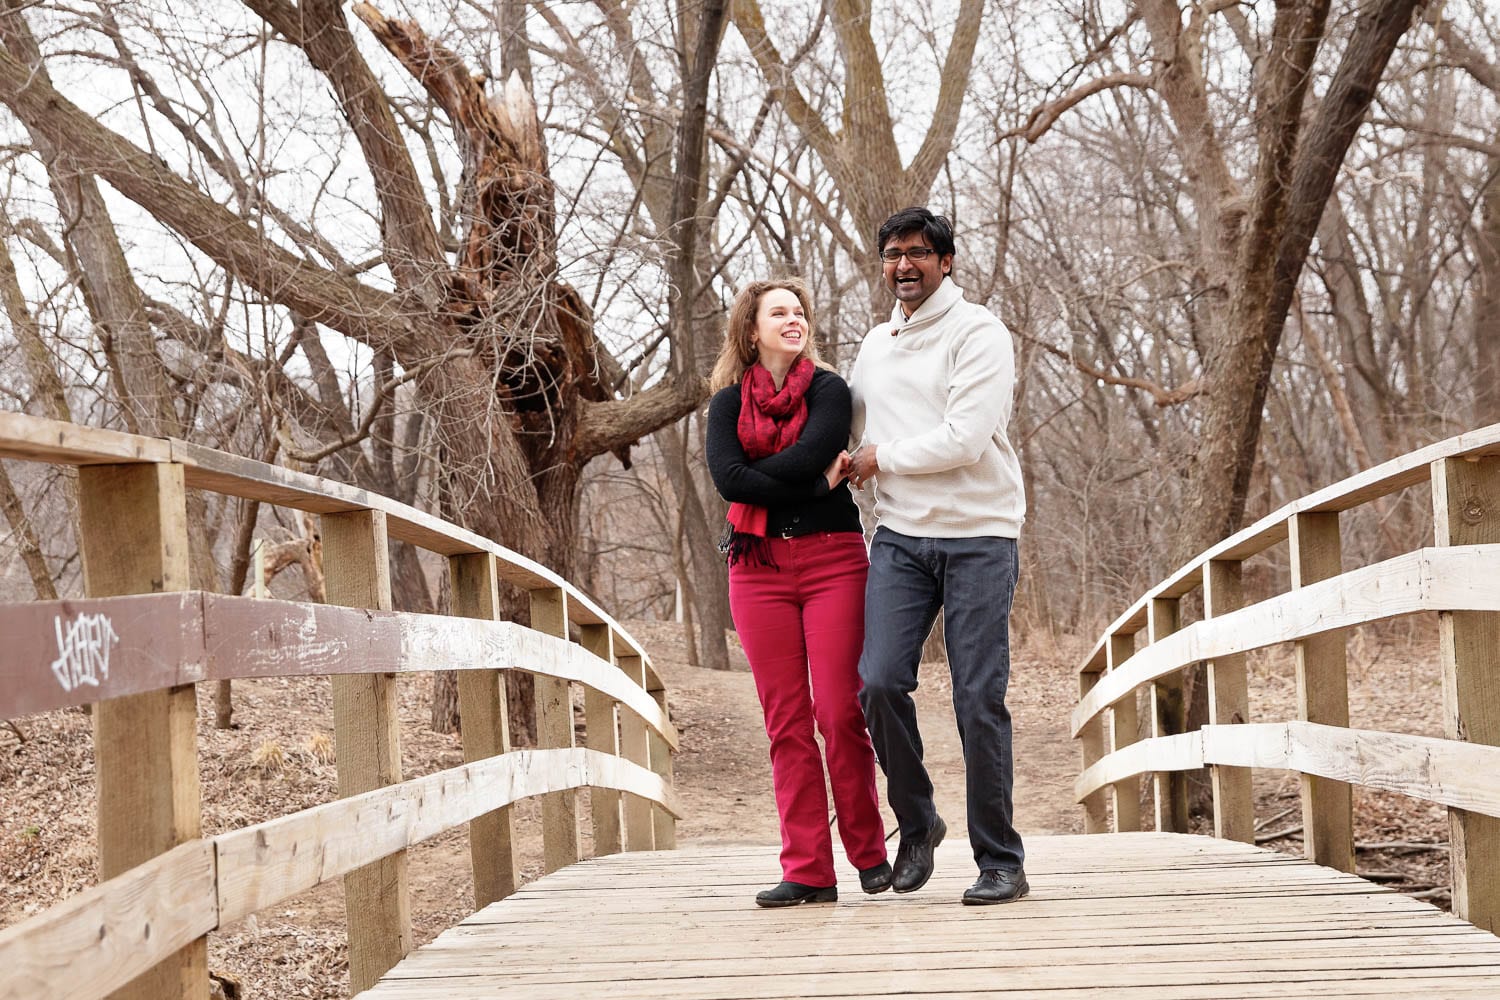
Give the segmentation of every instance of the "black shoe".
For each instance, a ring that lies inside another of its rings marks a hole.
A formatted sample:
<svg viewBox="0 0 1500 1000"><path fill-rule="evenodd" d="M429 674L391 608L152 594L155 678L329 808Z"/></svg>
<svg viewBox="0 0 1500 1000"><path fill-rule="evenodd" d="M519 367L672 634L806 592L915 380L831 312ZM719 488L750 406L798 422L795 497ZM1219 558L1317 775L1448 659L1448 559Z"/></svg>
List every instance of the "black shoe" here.
<svg viewBox="0 0 1500 1000"><path fill-rule="evenodd" d="M883 861L877 865L859 871L860 884L863 891L868 894L877 894L885 891L891 887L892 881L892 870L888 861Z"/></svg>
<svg viewBox="0 0 1500 1000"><path fill-rule="evenodd" d="M789 881L783 881L774 888L757 893L755 901L757 906L769 908L791 906L803 903L831 903L837 900L837 886L816 887Z"/></svg>
<svg viewBox="0 0 1500 1000"><path fill-rule="evenodd" d="M979 878L961 897L964 905L992 905L1015 901L1029 894L1029 884L1023 870L986 869L981 871Z"/></svg>
<svg viewBox="0 0 1500 1000"><path fill-rule="evenodd" d="M934 870L934 850L942 841L946 833L946 824L939 816L924 837L903 838L899 846L893 872L892 883L895 893L907 893L916 891L926 884Z"/></svg>

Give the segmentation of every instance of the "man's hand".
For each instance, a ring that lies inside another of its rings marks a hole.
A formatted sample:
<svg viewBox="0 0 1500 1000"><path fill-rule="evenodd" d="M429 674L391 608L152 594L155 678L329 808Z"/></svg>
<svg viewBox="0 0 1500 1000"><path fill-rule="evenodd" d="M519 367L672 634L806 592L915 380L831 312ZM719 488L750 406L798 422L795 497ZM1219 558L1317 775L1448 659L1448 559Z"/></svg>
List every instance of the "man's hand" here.
<svg viewBox="0 0 1500 1000"><path fill-rule="evenodd" d="M850 464L848 472L848 477L852 485L862 490L867 481L874 478L880 471L877 460L877 450L875 445L863 445L850 456Z"/></svg>

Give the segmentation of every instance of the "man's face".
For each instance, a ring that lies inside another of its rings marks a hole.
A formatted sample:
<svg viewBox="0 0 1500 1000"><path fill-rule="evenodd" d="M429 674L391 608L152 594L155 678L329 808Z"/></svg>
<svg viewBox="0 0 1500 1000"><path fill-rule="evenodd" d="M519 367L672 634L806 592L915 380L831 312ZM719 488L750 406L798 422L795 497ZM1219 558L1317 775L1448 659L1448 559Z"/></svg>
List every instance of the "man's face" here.
<svg viewBox="0 0 1500 1000"><path fill-rule="evenodd" d="M882 267L885 282L902 306L904 312L909 316L939 287L944 276L951 270L953 254L941 255L930 251L925 260L918 261L902 253L896 260L883 259ZM902 251L915 250L919 252L934 249L920 230L891 237L882 248L884 259Z"/></svg>

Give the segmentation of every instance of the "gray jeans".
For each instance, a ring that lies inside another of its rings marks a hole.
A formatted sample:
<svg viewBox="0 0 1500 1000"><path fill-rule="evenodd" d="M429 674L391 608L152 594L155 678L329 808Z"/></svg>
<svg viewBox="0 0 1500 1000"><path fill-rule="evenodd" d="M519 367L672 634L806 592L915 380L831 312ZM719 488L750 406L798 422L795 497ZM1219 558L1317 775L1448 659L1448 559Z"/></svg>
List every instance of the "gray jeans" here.
<svg viewBox="0 0 1500 1000"><path fill-rule="evenodd" d="M1022 841L1012 824L1013 763L1011 718L1005 702L1010 669L1008 623L1018 572L1017 541L1001 537L945 538L911 537L880 527L872 540L866 595L864 648L858 668L863 685L860 697L879 762L887 775L888 797L903 838L925 835L936 819L932 784L923 762L923 748L913 699L921 650L941 607L945 614L944 634L953 687L953 703L966 765L967 820L974 856L979 869L1021 869L1024 857Z"/></svg>

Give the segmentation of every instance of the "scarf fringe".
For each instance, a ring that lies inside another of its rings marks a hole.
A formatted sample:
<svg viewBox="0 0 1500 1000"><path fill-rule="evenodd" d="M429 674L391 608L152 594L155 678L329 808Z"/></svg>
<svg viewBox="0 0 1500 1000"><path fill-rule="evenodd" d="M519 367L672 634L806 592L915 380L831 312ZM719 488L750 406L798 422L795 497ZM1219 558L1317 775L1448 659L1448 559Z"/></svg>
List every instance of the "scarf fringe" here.
<svg viewBox="0 0 1500 1000"><path fill-rule="evenodd" d="M736 531L730 526L726 530L718 545L719 551L726 555L729 567L741 564L749 566L760 566L779 571L779 566L772 553L769 538Z"/></svg>

